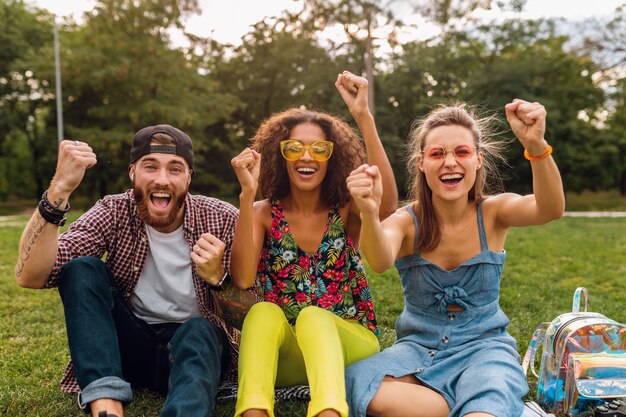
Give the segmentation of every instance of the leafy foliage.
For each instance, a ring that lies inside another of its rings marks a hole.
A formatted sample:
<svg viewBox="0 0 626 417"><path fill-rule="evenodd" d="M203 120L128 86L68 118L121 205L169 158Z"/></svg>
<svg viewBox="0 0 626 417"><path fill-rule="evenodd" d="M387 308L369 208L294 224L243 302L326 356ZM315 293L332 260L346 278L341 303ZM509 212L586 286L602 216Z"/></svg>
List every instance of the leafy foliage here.
<svg viewBox="0 0 626 417"><path fill-rule="evenodd" d="M50 107L54 97L51 93L52 84L49 75L42 64L44 59L52 62L52 15L40 10L31 11L23 1L3 1L0 5L0 95L0 194L3 199L14 194L15 190L21 190L38 195L42 192L45 179L50 177L50 166L56 161L48 155L54 155L56 142L54 132L48 125L50 116L54 116ZM27 175L15 175L20 172Z"/></svg>
<svg viewBox="0 0 626 417"><path fill-rule="evenodd" d="M369 76L379 133L391 160L400 190L405 190L404 143L412 122L440 102L466 101L503 116L503 105L515 97L541 102L548 110L547 138L552 145L568 191L620 189L626 196L624 73L620 51L624 28L624 7L618 8L605 24L589 25L581 41L563 29L562 22L547 20L523 20L514 16L505 21L485 20L473 11L495 8L520 11L525 1L451 1L417 2L410 5L441 30L433 38L400 43L397 32L410 26L400 18L401 2L358 0L306 0L301 11L261 19L242 38L241 45L229 45L187 34L190 44L177 48L171 44L169 28L183 29L184 19L199 11L198 0L100 0L81 22L66 21L60 28L65 136L89 142L100 159L72 198L75 204L88 205L103 194L121 191L128 186L127 167L130 138L140 128L151 124L168 123L187 131L194 140L197 164L191 190L235 201L239 187L228 161L244 147L261 122L275 112L298 106L324 110L352 120L332 83L343 69ZM17 0L4 0L0 5L0 97L0 198L38 198L54 171L56 157L52 15ZM524 193L531 191L531 171L514 140L509 151L510 166L504 181L506 190ZM340 40L327 39L324 31L338 28L345 36ZM389 46L389 53L381 54L383 44ZM500 127L500 133L509 138L513 136Z"/></svg>

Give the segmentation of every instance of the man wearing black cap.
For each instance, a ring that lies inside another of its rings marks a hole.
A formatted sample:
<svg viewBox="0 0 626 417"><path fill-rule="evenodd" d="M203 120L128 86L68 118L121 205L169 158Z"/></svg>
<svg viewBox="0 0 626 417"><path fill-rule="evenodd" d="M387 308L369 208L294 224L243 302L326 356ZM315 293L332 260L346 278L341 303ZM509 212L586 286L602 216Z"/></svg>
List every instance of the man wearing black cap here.
<svg viewBox="0 0 626 417"><path fill-rule="evenodd" d="M132 399L131 387L149 389L167 395L161 416L212 416L219 379L234 359L239 332L224 322L216 296L228 274L230 262L230 249L238 212L232 205L213 198L188 194L193 172L193 147L189 135L169 125L157 125L140 129L133 138L129 174L134 188L122 194L105 196L75 222L60 237L57 230L64 224L71 193L78 187L86 171L96 163L96 156L87 143L66 140L61 142L55 176L24 231L20 244L16 275L18 285L31 288L58 287L64 307L67 332L72 360L60 385L67 392L78 392L81 407L99 417L123 416L123 405Z"/></svg>

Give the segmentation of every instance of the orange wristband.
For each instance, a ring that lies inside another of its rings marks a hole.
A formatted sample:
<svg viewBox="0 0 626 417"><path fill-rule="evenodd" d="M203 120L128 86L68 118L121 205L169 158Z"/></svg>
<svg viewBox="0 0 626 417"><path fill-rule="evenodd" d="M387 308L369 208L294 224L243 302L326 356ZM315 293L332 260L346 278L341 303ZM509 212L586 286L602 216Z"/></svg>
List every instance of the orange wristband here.
<svg viewBox="0 0 626 417"><path fill-rule="evenodd" d="M530 161L537 161L542 160L546 158L552 154L553 150L553 149L549 144L547 150L543 153L539 155L535 156L534 155L530 155L526 149L524 151L524 158Z"/></svg>

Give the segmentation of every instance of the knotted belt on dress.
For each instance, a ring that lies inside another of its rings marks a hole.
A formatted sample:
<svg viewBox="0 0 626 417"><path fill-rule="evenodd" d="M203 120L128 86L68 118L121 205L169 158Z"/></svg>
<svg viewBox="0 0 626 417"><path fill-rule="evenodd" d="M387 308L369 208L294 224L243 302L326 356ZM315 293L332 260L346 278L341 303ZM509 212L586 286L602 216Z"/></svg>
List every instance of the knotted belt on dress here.
<svg viewBox="0 0 626 417"><path fill-rule="evenodd" d="M455 285L443 288L441 292L436 294L434 298L437 305L437 310L441 313L446 313L449 311L460 311L459 308L463 310L469 308L468 299L468 295L464 289Z"/></svg>

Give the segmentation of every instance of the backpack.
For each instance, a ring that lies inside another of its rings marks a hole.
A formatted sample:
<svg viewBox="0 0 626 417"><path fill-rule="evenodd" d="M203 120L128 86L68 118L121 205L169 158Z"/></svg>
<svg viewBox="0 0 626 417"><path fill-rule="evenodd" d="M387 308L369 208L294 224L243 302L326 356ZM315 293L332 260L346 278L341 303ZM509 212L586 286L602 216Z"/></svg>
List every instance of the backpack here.
<svg viewBox="0 0 626 417"><path fill-rule="evenodd" d="M604 399L626 397L626 325L617 322L599 313L587 311L588 291L583 287L578 287L574 293L572 311L558 316L553 321L540 323L534 332L522 364L523 369L526 374L529 367L538 379L537 392L537 401L554 413L574 415L586 415L591 407L602 404ZM535 371L535 358L540 344L543 344L539 374ZM584 311L580 311L580 295L584 295Z"/></svg>

